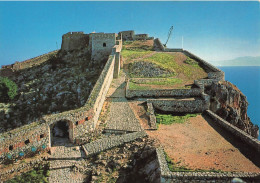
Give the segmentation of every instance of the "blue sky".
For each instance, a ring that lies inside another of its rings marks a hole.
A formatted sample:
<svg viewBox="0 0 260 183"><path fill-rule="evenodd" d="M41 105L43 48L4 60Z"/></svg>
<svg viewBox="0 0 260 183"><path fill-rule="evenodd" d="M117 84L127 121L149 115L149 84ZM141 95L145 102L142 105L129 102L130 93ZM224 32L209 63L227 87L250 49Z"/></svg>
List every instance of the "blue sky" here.
<svg viewBox="0 0 260 183"><path fill-rule="evenodd" d="M152 36L158 37L165 43L170 26L174 25L173 35L168 44L168 47L178 48L182 46L182 35L184 38L184 48L194 53L208 61L232 59L236 57L245 56L260 56L260 3L256 1L252 2L180 2L176 1L174 2L0 2L0 65L12 64L16 61L22 61L56 49L60 47L62 35L70 31L83 31L87 33L94 31L99 32L118 32L124 30L134 30L138 33L147 33Z"/></svg>

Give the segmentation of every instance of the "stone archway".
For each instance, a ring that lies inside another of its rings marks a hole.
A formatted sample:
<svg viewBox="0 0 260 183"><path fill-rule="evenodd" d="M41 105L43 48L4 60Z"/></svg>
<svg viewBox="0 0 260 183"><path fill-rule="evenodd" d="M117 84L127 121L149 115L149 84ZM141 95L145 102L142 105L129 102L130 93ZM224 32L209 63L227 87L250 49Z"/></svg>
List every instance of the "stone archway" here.
<svg viewBox="0 0 260 183"><path fill-rule="evenodd" d="M65 145L70 143L73 142L73 125L71 121L65 120L59 120L51 125L50 128L51 146L56 146Z"/></svg>

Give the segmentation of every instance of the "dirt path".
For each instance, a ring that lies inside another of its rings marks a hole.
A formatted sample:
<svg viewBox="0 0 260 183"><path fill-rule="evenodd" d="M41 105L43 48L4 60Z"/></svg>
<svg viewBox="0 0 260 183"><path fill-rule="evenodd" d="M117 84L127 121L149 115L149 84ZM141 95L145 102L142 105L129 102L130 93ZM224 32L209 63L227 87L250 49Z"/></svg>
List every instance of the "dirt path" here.
<svg viewBox="0 0 260 183"><path fill-rule="evenodd" d="M252 162L246 157L235 147L230 143L215 130L210 124L211 120L200 115L196 117L192 117L186 122L182 124L160 125L159 130L154 131L146 130L147 133L151 138L156 140L157 144L163 147L167 153L175 163L180 162L179 165L184 166L191 169L214 170L246 172L260 172L260 169ZM139 104L142 102L131 102L131 107L134 111L135 115L139 116L139 120L144 129L147 129L148 119L145 115L144 105Z"/></svg>

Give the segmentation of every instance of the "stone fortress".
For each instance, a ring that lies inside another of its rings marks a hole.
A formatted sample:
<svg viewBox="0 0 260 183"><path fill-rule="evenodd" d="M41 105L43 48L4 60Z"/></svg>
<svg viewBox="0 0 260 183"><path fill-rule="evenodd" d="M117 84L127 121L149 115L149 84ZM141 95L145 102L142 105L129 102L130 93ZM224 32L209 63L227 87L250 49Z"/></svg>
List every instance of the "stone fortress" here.
<svg viewBox="0 0 260 183"><path fill-rule="evenodd" d="M91 55L91 60L95 61L97 64L104 63L105 65L86 102L82 107L77 109L55 114L45 115L39 120L19 128L0 134L0 162L4 162L9 158L17 159L31 153L32 147L36 148L39 152L51 151L53 140L53 129L56 124L61 121L68 126L68 133L70 142L81 145L87 155L95 154L119 145L123 143L133 141L134 139L146 136L145 132L136 130L119 137L114 137L109 140L100 147L96 147L95 144L84 144L84 138L95 131L99 116L110 86L113 79L119 78L120 69L123 68L123 59L121 53L123 41L144 40L154 40L154 47L156 51L165 52L180 52L197 61L200 65L208 74L207 78L193 81L196 87L188 89L168 89L146 90L134 90L129 88L129 83L132 79L126 81L126 86L125 97L129 99L138 98L145 98L147 102L151 129L156 129L156 119L154 113L154 109L168 112L187 113L202 112L207 114L222 128L233 134L235 138L246 144L253 149L259 156L260 152L260 143L257 139L258 132L258 128L247 132L243 129L239 128L217 115L215 110L220 104L217 100L214 101L207 90L210 86L215 85L220 81L225 81L224 72L207 62L186 50L178 49L165 48L159 39L155 39L147 34L137 34L133 31L123 31L118 33L92 33L86 34L82 32L70 32L62 36L62 43L60 53L64 58L69 57L71 52L78 50ZM198 174L194 173L174 173L170 172L166 165L165 158L161 148L156 150L160 167L160 182L170 182L176 180L192 179L201 180L216 180L222 178L229 181L232 177L249 178L255 178L260 174L239 174L211 173L203 172ZM10 66L4 66L1 71L2 75L8 74L23 67L23 63L18 62ZM177 100L165 99L168 97L180 97L187 98L192 97L197 98L194 100ZM117 130L108 129L111 134Z"/></svg>

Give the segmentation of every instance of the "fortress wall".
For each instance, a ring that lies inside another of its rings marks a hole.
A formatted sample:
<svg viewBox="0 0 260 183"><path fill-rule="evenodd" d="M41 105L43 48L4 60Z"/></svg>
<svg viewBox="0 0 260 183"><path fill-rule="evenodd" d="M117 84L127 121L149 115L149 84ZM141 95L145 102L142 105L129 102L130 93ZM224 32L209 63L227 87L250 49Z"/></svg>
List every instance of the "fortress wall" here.
<svg viewBox="0 0 260 183"><path fill-rule="evenodd" d="M33 153L32 147L34 147L39 151L43 151L48 150L49 144L49 129L47 124L43 123L40 124L36 122L35 122L28 125L26 125L20 128L15 129L9 132L3 133L0 136L0 162L7 158L8 154L12 156L12 159L17 158L19 158L19 153L22 152L26 155L34 154Z"/></svg>
<svg viewBox="0 0 260 183"><path fill-rule="evenodd" d="M70 51L84 48L88 48L87 47L89 43L89 35L82 32L68 32L68 33L63 35L62 37L62 41L61 50L64 51Z"/></svg>
<svg viewBox="0 0 260 183"><path fill-rule="evenodd" d="M233 178L235 177L240 178L246 181L249 180L248 182L255 182L251 180L260 180L259 179L260 173L254 173L244 172L246 173L240 172L213 172L202 171L198 172L194 171L186 172L171 172L166 161L164 151L162 148L156 148L156 154L158 161L161 175L160 180L161 178L161 183L185 182L189 182L204 183L209 183L213 182L230 183Z"/></svg>
<svg viewBox="0 0 260 183"><path fill-rule="evenodd" d="M165 89L147 90L133 90L129 89L129 82L127 82L126 91L126 98L143 97L181 97L196 97L201 96L202 91L203 90L199 88L185 89Z"/></svg>
<svg viewBox="0 0 260 183"><path fill-rule="evenodd" d="M58 121L68 121L69 123L70 138L74 142L80 142L80 138L84 136L88 137L87 133L91 133L95 129L98 119L100 113L105 99L106 94L109 88L113 78L114 65L115 59L115 55L110 55L108 60L87 101L84 107L78 109L56 114L44 116L41 124L38 122L32 123L5 133L0 135L0 155L1 161L7 158L8 152L14 158L19 156L19 152L23 151L26 156L32 152L32 146L36 147L38 151L48 150L50 147L50 141L52 134L50 131L53 124ZM26 146L26 140L29 140L29 142ZM9 147L12 145L13 149Z"/></svg>
<svg viewBox="0 0 260 183"><path fill-rule="evenodd" d="M112 48L115 46L116 42L116 34L114 33L105 33L107 34L101 33L91 33L90 36L91 42L91 46L92 52L91 59L99 61L103 61L102 60L107 58L111 53L112 52Z"/></svg>
<svg viewBox="0 0 260 183"><path fill-rule="evenodd" d="M198 99L194 100L183 100L165 99L149 99L148 98L147 103L152 103L154 108L158 109L162 111L169 112L173 112L190 113L199 113L209 109L209 101L205 100Z"/></svg>
<svg viewBox="0 0 260 183"><path fill-rule="evenodd" d="M236 127L228 122L222 118L220 117L216 114L209 110L207 110L206 113L217 123L222 127L233 134L235 137L239 139L243 142L250 146L254 149L256 149L257 152L260 156L260 141L258 139L254 138L245 132Z"/></svg>
<svg viewBox="0 0 260 183"><path fill-rule="evenodd" d="M52 56L56 54L57 54L58 50L56 50L33 58L20 62L15 62L14 64L5 66L2 66L2 69L0 71L2 73L8 72L8 70L12 69L12 70L16 71L27 68L34 66L39 65L47 60ZM6 69L7 71L5 71Z"/></svg>
<svg viewBox="0 0 260 183"><path fill-rule="evenodd" d="M183 50L183 53L193 59L194 59L200 63L203 68L207 71L208 75L209 78L212 79L218 79L220 81L224 81L225 79L225 77L224 72L219 69L211 64L205 61L199 57L186 50Z"/></svg>

